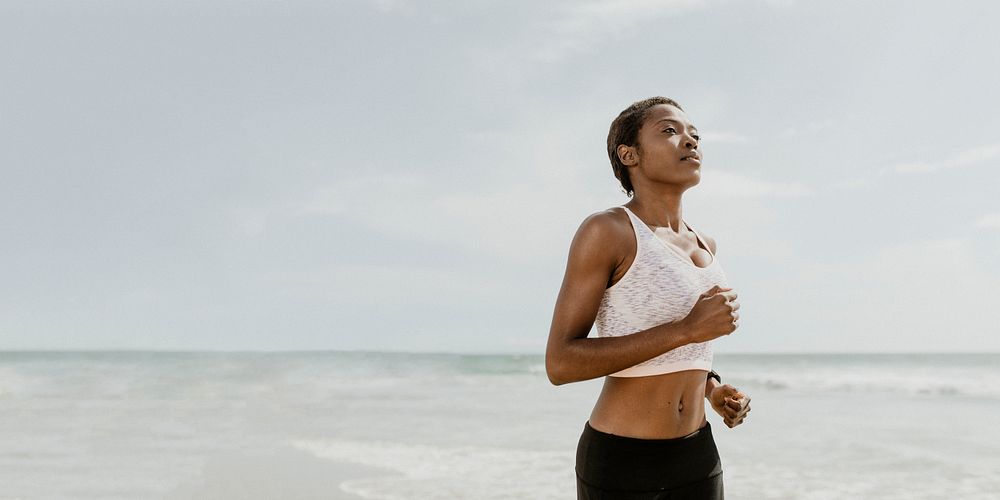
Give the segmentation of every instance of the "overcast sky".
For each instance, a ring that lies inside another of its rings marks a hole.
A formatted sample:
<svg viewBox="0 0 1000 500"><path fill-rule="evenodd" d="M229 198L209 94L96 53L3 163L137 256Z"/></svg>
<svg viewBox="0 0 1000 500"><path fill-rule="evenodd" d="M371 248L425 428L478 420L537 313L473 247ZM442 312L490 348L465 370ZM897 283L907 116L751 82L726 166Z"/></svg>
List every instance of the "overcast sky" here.
<svg viewBox="0 0 1000 500"><path fill-rule="evenodd" d="M716 352L827 352L1000 351L1000 109L999 2L636 0L605 2L476 1L186 2L12 0L0 4L0 349L373 349L466 352L543 352L571 237L587 214L627 202L611 172L604 145L609 124L621 109L641 98L659 94L678 100L703 134L702 182L684 195L683 218L718 241L718 257L741 301L741 328L715 343Z"/></svg>

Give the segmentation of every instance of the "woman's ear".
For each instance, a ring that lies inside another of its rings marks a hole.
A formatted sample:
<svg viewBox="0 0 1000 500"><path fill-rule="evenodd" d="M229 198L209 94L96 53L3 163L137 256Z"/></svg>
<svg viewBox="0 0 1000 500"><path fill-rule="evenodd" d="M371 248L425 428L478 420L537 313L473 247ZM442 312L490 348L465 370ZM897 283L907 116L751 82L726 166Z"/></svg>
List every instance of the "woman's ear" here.
<svg viewBox="0 0 1000 500"><path fill-rule="evenodd" d="M637 148L621 144L617 146L616 152L621 162L626 166L635 166L638 162L638 157L636 149Z"/></svg>

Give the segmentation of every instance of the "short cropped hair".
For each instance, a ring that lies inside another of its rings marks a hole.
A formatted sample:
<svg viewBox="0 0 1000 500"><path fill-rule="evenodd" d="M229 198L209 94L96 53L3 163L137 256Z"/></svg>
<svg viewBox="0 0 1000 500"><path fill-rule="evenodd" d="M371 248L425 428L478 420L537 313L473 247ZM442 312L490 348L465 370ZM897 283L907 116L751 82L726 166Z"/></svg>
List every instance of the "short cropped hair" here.
<svg viewBox="0 0 1000 500"><path fill-rule="evenodd" d="M638 133L651 108L660 104L667 104L684 111L677 102L669 98L658 96L635 102L620 113L611 124L607 140L608 153L614 175L619 180L624 191L629 196L633 196L633 187L627 167L622 163L617 153L618 145L624 145L632 147L638 146Z"/></svg>

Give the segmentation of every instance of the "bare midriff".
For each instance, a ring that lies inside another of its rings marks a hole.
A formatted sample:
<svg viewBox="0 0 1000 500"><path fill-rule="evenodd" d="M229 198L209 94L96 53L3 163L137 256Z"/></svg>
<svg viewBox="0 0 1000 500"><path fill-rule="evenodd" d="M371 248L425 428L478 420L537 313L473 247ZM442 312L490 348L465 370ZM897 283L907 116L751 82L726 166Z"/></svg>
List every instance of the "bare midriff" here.
<svg viewBox="0 0 1000 500"><path fill-rule="evenodd" d="M704 426L706 422L704 404L707 370L687 370L668 374L640 377L606 377L601 393L590 417L590 425L596 430L621 436L649 439L669 439L687 436Z"/></svg>

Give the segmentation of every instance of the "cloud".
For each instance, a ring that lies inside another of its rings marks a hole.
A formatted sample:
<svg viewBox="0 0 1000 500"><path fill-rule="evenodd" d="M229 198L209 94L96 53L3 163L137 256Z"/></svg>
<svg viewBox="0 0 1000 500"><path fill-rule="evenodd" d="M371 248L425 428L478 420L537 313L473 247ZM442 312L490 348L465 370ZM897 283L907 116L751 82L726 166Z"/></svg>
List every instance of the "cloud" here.
<svg viewBox="0 0 1000 500"><path fill-rule="evenodd" d="M485 253L503 258L533 260L563 256L576 225L591 213L623 201L613 199L610 181L606 196L592 192L588 185L572 183L573 174L551 175L539 172L534 181L466 191L443 190L436 182L405 176L373 177L318 187L284 207L283 211L289 216L330 215L340 216L348 214L368 227L392 236L462 248L477 253ZM714 170L698 187L699 196L726 198L738 197L800 197L813 195L812 189L798 183L780 183ZM547 168L559 171L569 167L547 164Z"/></svg>
<svg viewBox="0 0 1000 500"><path fill-rule="evenodd" d="M286 203L279 211L290 217L326 216L349 217L376 231L398 238L441 245L506 259L538 260L565 256L569 241L578 224L589 214L624 201L599 143L591 139L593 123L604 123L604 117L599 111L572 108L545 112L546 120L529 115L515 130L489 133L473 133L455 146L478 160L460 177L447 175L425 160L408 167L412 173L393 174L382 168L383 174L317 186ZM478 150L509 149L515 152L501 158L482 154ZM483 172L491 173L488 181Z"/></svg>
<svg viewBox="0 0 1000 500"><path fill-rule="evenodd" d="M565 0L554 2L501 3L505 8L503 14L489 12L485 14L492 17L508 15L512 12L525 19L515 33L507 33L504 42L467 47L468 62L480 72L503 80L506 84L531 80L530 72L537 66L562 62L575 55L595 51L616 40L631 38L641 33L635 26L669 16L676 16L708 3L708 0L640 0L590 1Z"/></svg>
<svg viewBox="0 0 1000 500"><path fill-rule="evenodd" d="M319 215L334 216L348 215L368 228L394 237L444 245L507 258L537 259L542 256L562 255L565 251L566 233L572 234L575 224L602 205L602 201L582 187L540 175L536 182L507 185L483 189L455 191L433 180L406 176L386 176L382 178L374 177L316 187L297 200L291 201L278 210L285 216L298 217Z"/></svg>
<svg viewBox="0 0 1000 500"><path fill-rule="evenodd" d="M428 182L413 176L389 174L339 181L335 184L315 188L300 200L290 202L286 207L286 211L292 216L315 215L337 215L347 213L355 213L374 203L375 196L392 200L415 201L428 186Z"/></svg>
<svg viewBox="0 0 1000 500"><path fill-rule="evenodd" d="M796 136L811 134L815 134L823 131L829 128L835 121L831 118L828 118L820 120L813 120L803 124L786 128L779 133L779 136L786 138Z"/></svg>
<svg viewBox="0 0 1000 500"><path fill-rule="evenodd" d="M410 2L403 0L371 0L370 3L374 4L377 10L385 14L405 12L408 13L412 13L414 9Z"/></svg>
<svg viewBox="0 0 1000 500"><path fill-rule="evenodd" d="M938 171L983 163L1000 157L1000 143L996 143L973 148L958 153L939 162L919 161L904 162L865 171L861 176L842 180L830 184L831 188L848 189L861 189L874 187L879 179L887 174L914 175L926 174Z"/></svg>
<svg viewBox="0 0 1000 500"><path fill-rule="evenodd" d="M882 175L877 173L873 175L871 174L864 177L852 178L848 178L830 183L829 186L832 189L846 189L850 190L865 189L873 187L876 185L874 178Z"/></svg>
<svg viewBox="0 0 1000 500"><path fill-rule="evenodd" d="M980 338L986 334L995 339L999 330L990 317L992 289L997 280L989 275L987 268L977 264L986 256L977 255L971 241L958 238L944 238L884 247L856 267L841 266L840 292L837 318L844 331L868 338L862 341L872 349L891 350L976 350ZM843 279L849 277L857 280L854 287ZM994 341L991 348L996 349L1000 344Z"/></svg>
<svg viewBox="0 0 1000 500"><path fill-rule="evenodd" d="M717 144L715 143L746 143L751 142L749 138L741 134L725 132L703 132L701 143Z"/></svg>
<svg viewBox="0 0 1000 500"><path fill-rule="evenodd" d="M620 38L625 36L633 30L624 29L638 21L646 21L668 15L676 15L687 11L694 7L708 3L704 0L618 0L606 1L575 1L565 2L560 5L560 10L542 33L536 57L545 62L553 62L561 59L573 52L583 50L598 44L607 44L607 37Z"/></svg>
<svg viewBox="0 0 1000 500"><path fill-rule="evenodd" d="M994 213L981 216L975 223L975 227L988 228L1000 228L1000 213Z"/></svg>
<svg viewBox="0 0 1000 500"><path fill-rule="evenodd" d="M978 164L992 160L1000 156L1000 143L995 143L969 149L958 153L940 162L930 162L922 161L901 163L893 166L892 169L896 174L919 174L960 167Z"/></svg>
<svg viewBox="0 0 1000 500"><path fill-rule="evenodd" d="M975 164L994 159L1000 155L1000 143L996 143L979 147L964 151L945 161L943 165L946 167L955 167Z"/></svg>
<svg viewBox="0 0 1000 500"><path fill-rule="evenodd" d="M824 259L790 258L766 281L752 286L757 301L748 302L747 327L753 321L764 329L759 333L784 332L774 334L765 343L792 351L871 352L968 351L1000 349L1000 330L991 317L992 288L1000 278L979 264L987 257L978 254L972 240L945 238L885 246L857 258L832 258ZM763 339L743 340L734 336L734 350L753 350Z"/></svg>
<svg viewBox="0 0 1000 500"><path fill-rule="evenodd" d="M797 182L777 182L754 178L734 173L716 170L702 174L704 177L699 186L700 191L707 196L718 197L805 197L812 196L816 193L812 188Z"/></svg>
<svg viewBox="0 0 1000 500"><path fill-rule="evenodd" d="M518 291L509 289L509 284L496 281L486 281L459 268L446 268L401 265L387 262L383 264L361 264L349 263L313 268L301 271L287 270L269 270L258 273L257 278L268 287L300 290L305 290L314 297L341 306L383 305L390 307L403 305L410 306L439 305L446 299L451 305L464 306L501 301Z"/></svg>
<svg viewBox="0 0 1000 500"><path fill-rule="evenodd" d="M930 172L939 168L926 162L915 162L913 163L904 163L895 165L893 169L896 173L905 174Z"/></svg>

